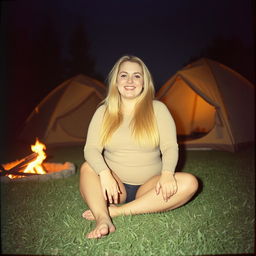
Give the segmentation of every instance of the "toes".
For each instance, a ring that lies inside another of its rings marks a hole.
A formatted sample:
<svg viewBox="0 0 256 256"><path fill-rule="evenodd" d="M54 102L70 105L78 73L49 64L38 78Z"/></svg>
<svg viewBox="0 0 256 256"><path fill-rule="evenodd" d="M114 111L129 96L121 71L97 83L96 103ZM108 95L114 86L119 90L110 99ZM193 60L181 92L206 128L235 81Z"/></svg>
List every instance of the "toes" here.
<svg viewBox="0 0 256 256"><path fill-rule="evenodd" d="M91 239L95 239L100 238L103 236L106 236L108 233L108 231L98 230L93 230L93 231L87 234L87 238Z"/></svg>
<svg viewBox="0 0 256 256"><path fill-rule="evenodd" d="M95 230L91 231L91 232L87 234L87 238L91 239L100 238L100 234L96 231L98 230Z"/></svg>
<svg viewBox="0 0 256 256"><path fill-rule="evenodd" d="M105 236L115 231L115 229L114 225L110 225L110 226L107 224L102 224L98 226L94 229L94 230L89 233L88 233L86 237L90 239L95 238L100 238Z"/></svg>
<svg viewBox="0 0 256 256"><path fill-rule="evenodd" d="M94 217L91 211L89 210L85 210L87 211L83 212L82 217L88 220L94 220Z"/></svg>
<svg viewBox="0 0 256 256"><path fill-rule="evenodd" d="M114 226L111 226L109 229L109 233L115 232L115 230L116 230Z"/></svg>
<svg viewBox="0 0 256 256"><path fill-rule="evenodd" d="M109 233L109 229L107 225L103 226L99 229L99 232L100 236L104 236L108 234Z"/></svg>
<svg viewBox="0 0 256 256"><path fill-rule="evenodd" d="M92 232L89 233L85 236L90 239L93 238L92 233Z"/></svg>

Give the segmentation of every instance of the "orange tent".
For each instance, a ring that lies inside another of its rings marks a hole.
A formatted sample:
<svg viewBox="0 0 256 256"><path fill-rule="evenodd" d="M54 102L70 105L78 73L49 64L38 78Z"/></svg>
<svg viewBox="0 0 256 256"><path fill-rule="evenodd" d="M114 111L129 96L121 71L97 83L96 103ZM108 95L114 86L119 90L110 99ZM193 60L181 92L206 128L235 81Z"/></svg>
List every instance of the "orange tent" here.
<svg viewBox="0 0 256 256"><path fill-rule="evenodd" d="M42 142L48 145L63 144L74 144L78 143L81 144L85 143L88 125L99 103L104 99L105 93L105 87L101 82L83 75L78 75L66 81L58 86L45 97L29 116L20 135L21 139L28 140L33 142L37 136Z"/></svg>
<svg viewBox="0 0 256 256"><path fill-rule="evenodd" d="M166 104L172 114L176 124L179 142L189 148L211 148L235 151L240 145L254 141L254 85L239 74L226 66L210 59L201 59L188 65L179 71L173 76L161 87L156 96L160 100Z"/></svg>

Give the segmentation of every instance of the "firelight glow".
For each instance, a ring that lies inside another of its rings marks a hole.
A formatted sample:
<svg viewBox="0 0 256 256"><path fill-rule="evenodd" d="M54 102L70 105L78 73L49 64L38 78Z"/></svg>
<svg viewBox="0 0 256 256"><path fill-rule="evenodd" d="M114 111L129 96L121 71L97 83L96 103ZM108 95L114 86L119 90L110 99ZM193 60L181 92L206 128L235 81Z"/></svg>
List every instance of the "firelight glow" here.
<svg viewBox="0 0 256 256"><path fill-rule="evenodd" d="M31 150L39 155L37 157L35 160L28 164L28 165L24 171L22 172L27 173L31 173L44 174L46 173L41 165L45 158L46 158L46 154L45 154L44 150L46 150L46 146L42 143L39 142L37 138L36 141L35 145L31 145Z"/></svg>
<svg viewBox="0 0 256 256"><path fill-rule="evenodd" d="M36 153L37 153L37 155L36 159L30 162L25 169L21 172L20 173L21 175L11 175L13 174L6 175L11 179L22 178L22 172L23 173L43 174L45 174L47 173L44 169L42 165L42 163L45 159L47 157L45 152L43 151L46 150L46 146L37 139L34 145L31 145L31 150ZM23 161L23 159L17 161L15 161L11 163L3 164L3 167L7 170L9 170L17 165Z"/></svg>

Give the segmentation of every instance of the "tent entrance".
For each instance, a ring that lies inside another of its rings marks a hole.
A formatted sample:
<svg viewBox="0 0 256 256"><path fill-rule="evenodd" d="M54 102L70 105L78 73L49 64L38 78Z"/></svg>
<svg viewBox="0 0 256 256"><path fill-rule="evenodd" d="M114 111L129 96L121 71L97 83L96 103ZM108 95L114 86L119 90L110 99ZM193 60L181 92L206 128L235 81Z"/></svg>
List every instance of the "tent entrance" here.
<svg viewBox="0 0 256 256"><path fill-rule="evenodd" d="M198 94L188 86L186 82L181 79L177 79L162 99L163 102L168 106L176 124L177 132L179 140L188 140L203 137L214 127L215 123L215 107L207 102Z"/></svg>

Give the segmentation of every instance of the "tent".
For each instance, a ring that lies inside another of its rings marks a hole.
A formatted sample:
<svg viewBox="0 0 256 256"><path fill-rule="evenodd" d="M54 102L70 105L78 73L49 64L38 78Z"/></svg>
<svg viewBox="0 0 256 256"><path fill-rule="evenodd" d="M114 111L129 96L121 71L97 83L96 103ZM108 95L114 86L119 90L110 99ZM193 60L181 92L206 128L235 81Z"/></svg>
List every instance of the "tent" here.
<svg viewBox="0 0 256 256"><path fill-rule="evenodd" d="M240 146L254 141L254 85L247 80L235 71L220 63L209 59L203 58L188 65L174 74L158 91L156 98L166 104L172 114L176 124L179 143L184 144L186 148L206 148L233 151L236 151Z"/></svg>
<svg viewBox="0 0 256 256"><path fill-rule="evenodd" d="M33 143L36 137L41 141L47 145L70 144L81 144L85 142L87 130L90 120L98 105L104 98L105 92L105 87L101 82L83 75L78 75L64 82L51 91L40 103L33 111L25 122L24 127L20 135L21 139Z"/></svg>

